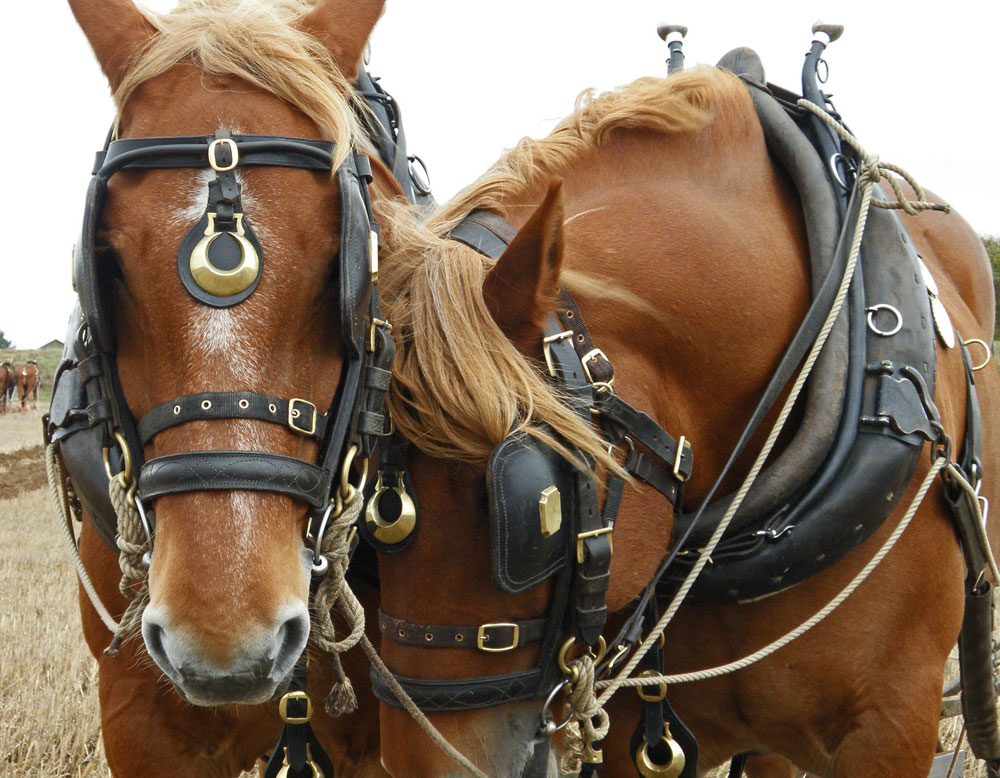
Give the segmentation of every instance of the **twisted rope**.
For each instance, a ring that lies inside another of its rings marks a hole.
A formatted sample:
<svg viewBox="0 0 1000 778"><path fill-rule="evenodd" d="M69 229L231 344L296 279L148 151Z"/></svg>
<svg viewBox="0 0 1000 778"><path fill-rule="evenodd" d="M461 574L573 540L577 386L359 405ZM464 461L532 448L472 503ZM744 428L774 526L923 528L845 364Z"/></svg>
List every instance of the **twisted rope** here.
<svg viewBox="0 0 1000 778"><path fill-rule="evenodd" d="M122 484L119 478L115 477L109 480L109 496L117 518L118 535L116 540L119 550L119 564L122 574L119 584L119 590L130 601L124 613L110 645L106 648L104 653L116 657L120 643L140 627L143 610L148 602L148 569L143 562L143 556L150 548L134 498Z"/></svg>
<svg viewBox="0 0 1000 778"><path fill-rule="evenodd" d="M619 680L598 682L598 689L616 684L615 688L624 687L631 688L662 683L681 683L705 680L743 669L769 656L801 636L823 620L848 598L868 577L894 546L911 521L937 475L947 464L947 459L941 456L932 465L903 518L890 536L876 554L844 589L804 623L751 655L724 665L704 670L679 674L636 677Z"/></svg>
<svg viewBox="0 0 1000 778"><path fill-rule="evenodd" d="M565 738L569 747L570 758L574 763L578 761L585 745L600 742L607 734L610 728L610 718L596 696L595 683L596 679L595 658L588 652L567 663L571 671L575 670L576 680L570 684L566 698L577 726L571 731L567 731Z"/></svg>
<svg viewBox="0 0 1000 778"><path fill-rule="evenodd" d="M45 450L46 472L51 496L60 519L60 526L79 578L84 590L102 621L111 633L116 633L120 625L111 615L99 597L82 561L77 543L71 528L70 508L65 469L56 443L49 443Z"/></svg>
<svg viewBox="0 0 1000 778"><path fill-rule="evenodd" d="M327 560L328 568L313 596L311 605L314 629L313 640L330 658L335 678L334 684L325 701L327 712L334 716L352 712L357 709L357 699L350 680L343 671L340 654L354 647L364 634L365 616L363 608L345 579L350 560L350 547L354 525L364 504L359 492L354 491L350 499L328 525L320 544L321 556ZM330 614L335 606L349 627L349 633L339 640Z"/></svg>

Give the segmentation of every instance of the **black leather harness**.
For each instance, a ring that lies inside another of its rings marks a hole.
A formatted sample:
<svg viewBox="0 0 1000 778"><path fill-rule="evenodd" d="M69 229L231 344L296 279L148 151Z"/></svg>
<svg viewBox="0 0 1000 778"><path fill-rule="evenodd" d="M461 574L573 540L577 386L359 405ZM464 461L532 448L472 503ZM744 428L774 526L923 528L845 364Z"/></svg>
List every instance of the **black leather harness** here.
<svg viewBox="0 0 1000 778"><path fill-rule="evenodd" d="M545 617L468 626L421 625L380 612L380 629L385 637L408 645L472 649L503 653L532 641L542 642L538 660L532 669L486 677L441 681L396 677L421 710L437 712L469 710L546 696L560 683L559 652L575 639L601 654L607 614L605 601L612 550L611 539L625 480L613 474L608 478L604 505L599 504L592 466L579 470L543 444L528 436L512 436L496 447L487 466L494 580L503 592L519 593L555 575L551 605ZM625 469L658 489L676 504L684 481L690 477L693 459L690 447L676 441L647 415L626 403L613 392L614 370L606 356L593 345L579 309L567 291L562 290L556 315L549 316L543 340L543 353L552 380L580 416L589 422L596 415L609 446L628 446ZM450 235L490 257L498 258L517 231L495 214L475 210ZM554 485L562 496L561 527L546 538L538 530L539 491ZM371 676L376 697L390 705L400 705L384 680L374 671Z"/></svg>

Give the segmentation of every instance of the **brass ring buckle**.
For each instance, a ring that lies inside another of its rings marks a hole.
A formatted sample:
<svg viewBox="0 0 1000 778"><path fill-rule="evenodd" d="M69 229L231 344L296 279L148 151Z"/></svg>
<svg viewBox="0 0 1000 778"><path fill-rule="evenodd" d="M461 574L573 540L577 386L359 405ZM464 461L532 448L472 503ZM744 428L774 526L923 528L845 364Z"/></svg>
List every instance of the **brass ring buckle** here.
<svg viewBox="0 0 1000 778"><path fill-rule="evenodd" d="M294 724L305 724L309 722L313 713L313 705L310 697L304 691L293 691L285 694L279 702L278 708L280 717L285 723ZM287 710L287 705L290 700L306 700L306 712L304 716L289 716Z"/></svg>
<svg viewBox="0 0 1000 778"><path fill-rule="evenodd" d="M105 471L109 481L117 478L122 489L129 490L133 474L133 463L131 453L127 443L123 435L119 431L114 431L113 436L122 454L122 471L116 474L113 473L110 461L110 447L104 447L102 451L103 460Z"/></svg>
<svg viewBox="0 0 1000 778"><path fill-rule="evenodd" d="M667 684L662 681L658 683L659 690L655 693L651 694L644 691L645 687L641 686L635 687L638 695L643 701L652 703L661 702L666 698L667 692ZM643 670L637 677L650 677L660 675L655 670Z"/></svg>
<svg viewBox="0 0 1000 778"><path fill-rule="evenodd" d="M220 139L215 139L209 144L208 151L208 160L211 168L217 172L227 172L236 168L239 161L239 154L236 142L231 138L222 138ZM232 159L231 163L227 166L220 166L217 161L216 154L217 146L224 144L229 146Z"/></svg>
<svg viewBox="0 0 1000 778"><path fill-rule="evenodd" d="M368 478L369 461L366 457L362 463L361 475L357 485L350 484L350 470L359 451L358 444L353 444L345 456L340 475L340 496L345 507L352 504L357 496L363 488Z"/></svg>
<svg viewBox="0 0 1000 778"><path fill-rule="evenodd" d="M570 637L565 641L558 654L557 660L559 668L567 678L570 684L575 684L579 679L579 668L575 666L570 667L567 662L568 653L571 647L576 643L576 637ZM599 664L605 656L607 651L607 645L604 637L600 636L598 640L598 647L596 656L594 656L594 662L595 666Z"/></svg>

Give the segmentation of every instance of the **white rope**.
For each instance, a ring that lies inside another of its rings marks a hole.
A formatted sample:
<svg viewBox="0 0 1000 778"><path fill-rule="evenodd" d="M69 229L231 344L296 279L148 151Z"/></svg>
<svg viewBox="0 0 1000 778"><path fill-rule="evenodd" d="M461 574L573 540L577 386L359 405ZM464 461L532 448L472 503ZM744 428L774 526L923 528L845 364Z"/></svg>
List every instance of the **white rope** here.
<svg viewBox="0 0 1000 778"><path fill-rule="evenodd" d="M66 490L64 471L56 443L50 443L46 448L45 455L47 477L53 502L59 515L61 528L76 569L79 580L92 604L102 621L110 632L116 633L121 625L111 616L101 600L82 562L76 540L72 532L68 496Z"/></svg>
<svg viewBox="0 0 1000 778"><path fill-rule="evenodd" d="M911 521L936 476L947 464L947 459L941 456L933 463L914 499L897 527L876 554L844 589L808 620L793 630L749 656L718 667L683 674L650 676L622 679L618 687L637 687L665 683L669 684L699 681L716 677L743 669L769 656L801 636L823 620L848 598L869 576L894 546ZM617 683L613 681L598 682L597 687L601 688Z"/></svg>

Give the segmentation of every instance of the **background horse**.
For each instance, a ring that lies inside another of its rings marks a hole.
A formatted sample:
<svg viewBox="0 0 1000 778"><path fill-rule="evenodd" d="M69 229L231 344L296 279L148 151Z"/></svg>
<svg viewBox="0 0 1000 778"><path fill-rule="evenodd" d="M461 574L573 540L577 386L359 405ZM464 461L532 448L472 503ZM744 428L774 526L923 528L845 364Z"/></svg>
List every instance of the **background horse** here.
<svg viewBox="0 0 1000 778"><path fill-rule="evenodd" d="M0 413L7 413L8 409L8 401L14 387L15 381L14 368L11 362L3 361L0 365Z"/></svg>
<svg viewBox="0 0 1000 778"><path fill-rule="evenodd" d="M484 479L485 459L514 430L544 425L606 467L615 466L594 430L580 424L541 377L542 327L562 284L574 295L594 342L615 365L615 391L676 435L684 433L695 451L694 475L686 485L686 505L697 505L719 473L810 301L806 241L797 194L771 157L745 85L722 71L701 68L660 80L648 79L584 103L546 139L524 141L422 228L384 218L398 250L383 260L383 297L399 338L392 409L395 424L413 443L407 463L423 515L412 546L401 553L379 556L382 608L391 616L418 625L472 625L538 618L550 608L551 582L515 595L500 592L491 577L491 542ZM699 740L701 770L744 751L779 754L812 774L835 778L909 778L927 775L935 749L944 664L962 623L965 567L938 480L896 547L843 605L804 636L756 665L718 679L670 687L670 699ZM666 666L669 673L716 666L748 655L811 617L851 580L895 527L929 467L925 456L893 515L860 549L808 580L758 602L684 606L666 634ZM940 286L940 297L963 337L989 339L995 315L989 266L979 238L959 216L933 213L905 221L918 250ZM533 749L542 703L532 701L430 716L448 740L491 777L521 776ZM615 530L608 608L625 615L671 546L672 512L649 486L626 487ZM535 642L501 653L420 646L383 639L381 653L392 672L411 678L437 680L490 676L532 668L539 652ZM454 763L418 731L406 712L382 705L382 760L391 774L413 778L456 775ZM473 208L490 208L520 230L496 264L445 236ZM967 390L961 354L939 346L935 401L956 450L963 436ZM639 714L639 699L623 690L608 705L613 728L603 745L609 775L633 774L630 736ZM985 426L983 496L994 500L1000 382L992 367L976 375ZM763 438L760 432L722 488L734 491Z"/></svg>
<svg viewBox="0 0 1000 778"><path fill-rule="evenodd" d="M20 405L23 410L27 408L28 395L32 396L33 408L37 409L37 395L41 380L41 374L36 362L30 361L25 364L17 366L14 371L15 384L18 392Z"/></svg>
<svg viewBox="0 0 1000 778"><path fill-rule="evenodd" d="M114 776L227 776L252 767L276 742L281 725L274 702L256 705L270 680L241 673L247 661L272 660L275 639L304 649L308 633L309 563L304 556L305 506L281 494L239 491L174 493L155 500L156 543L149 574L149 604L145 613L162 662L168 645L182 673L175 693L138 639L124 642L117 659L104 654L111 636L81 588L80 602L85 638L98 663L102 731L108 762ZM340 356L337 252L341 219L337 182L324 172L263 167L236 171L244 203L266 256L259 286L248 300L231 308L213 308L194 300L182 287L175 263L180 242L205 210L205 171L188 169L121 172L111 180L100 231L101 262L113 285L111 318L117 325L117 369L130 411L137 419L168 398L205 391L244 390L307 398L326 409L339 382ZM124 138L209 134L219 129L336 141L334 170L363 137L353 111L351 83L370 32L382 10L383 0L323 0L305 15L299 2L185 2L168 16L145 16L128 0L70 0L71 7L109 81L118 109L117 134ZM178 452L231 448L272 452L316 461L317 443L284 427L250 419L196 421L164 431L146 445L146 458ZM312 726L330 750L338 775L383 776L378 757L374 701L361 684L359 712L335 720L317 707ZM101 598L116 618L128 602L118 590L119 560L84 521L79 551ZM384 166L373 158L372 199L401 196L400 189ZM314 662L309 681L325 691L332 680L325 662ZM206 703L206 696L231 705L194 707L179 695ZM363 675L352 652L344 661L350 675Z"/></svg>

